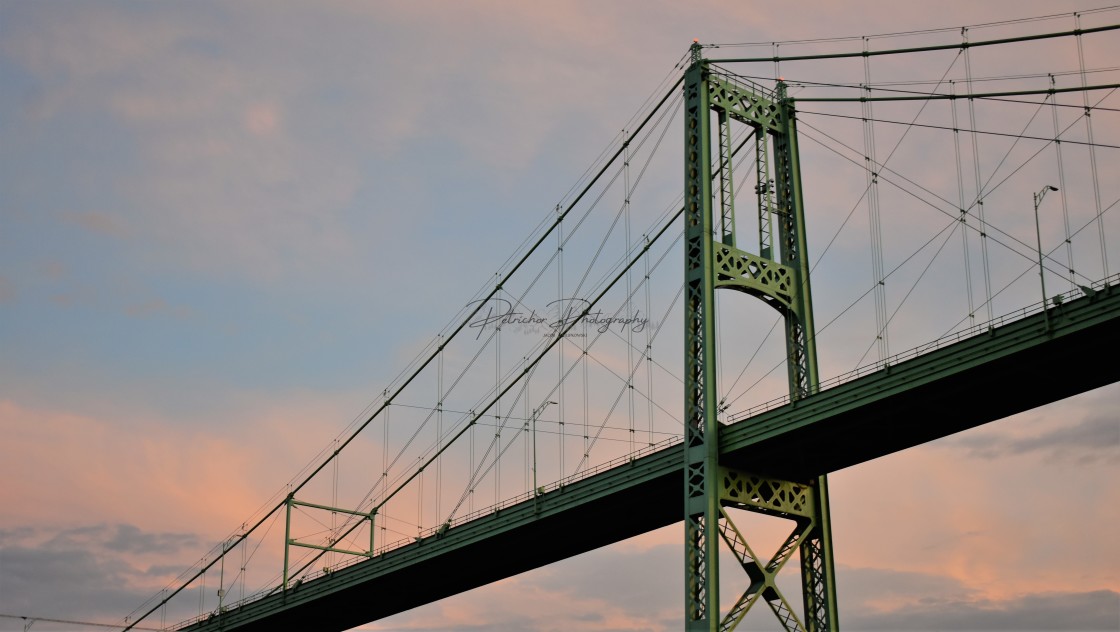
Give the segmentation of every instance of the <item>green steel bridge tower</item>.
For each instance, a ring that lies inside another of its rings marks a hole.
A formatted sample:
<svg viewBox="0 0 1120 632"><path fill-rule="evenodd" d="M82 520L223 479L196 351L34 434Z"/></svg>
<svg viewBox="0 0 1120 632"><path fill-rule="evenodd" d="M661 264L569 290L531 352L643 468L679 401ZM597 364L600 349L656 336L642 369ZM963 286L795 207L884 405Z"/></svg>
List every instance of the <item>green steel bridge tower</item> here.
<svg viewBox="0 0 1120 632"><path fill-rule="evenodd" d="M761 299L784 316L791 403L817 392L819 381L815 349L803 200L799 168L794 106L780 79L775 93L767 93L760 86L748 87L720 75L702 56L699 43L692 44L690 66L685 74L685 433L684 450L686 630L732 631L760 598L771 608L786 630L828 631L839 629L826 475L810 480L785 480L728 467L720 463L720 421L716 377L716 289L736 290ZM758 210L759 248L756 255L736 247L732 133L733 124L747 125L757 153L755 196ZM734 508L793 520L794 528L776 553L768 559L758 557L725 509ZM720 539L726 543L750 580L749 587L725 616L720 613L719 561ZM776 583L776 575L800 548L804 617L800 619ZM713 183L718 182L719 221L716 225Z"/></svg>

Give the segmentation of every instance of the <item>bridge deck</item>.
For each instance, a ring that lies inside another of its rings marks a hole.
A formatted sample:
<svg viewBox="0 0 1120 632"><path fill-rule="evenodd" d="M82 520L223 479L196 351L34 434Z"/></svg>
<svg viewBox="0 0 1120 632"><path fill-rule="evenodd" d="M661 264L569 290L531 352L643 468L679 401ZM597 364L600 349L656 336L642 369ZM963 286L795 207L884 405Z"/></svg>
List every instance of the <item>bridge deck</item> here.
<svg viewBox="0 0 1120 632"><path fill-rule="evenodd" d="M729 466L774 476L803 479L863 462L1120 380L1120 363L1106 356L1120 347L1120 286L1114 285L1093 296L1070 301L1051 310L1049 333L1040 312L824 391L795 404L788 404L724 427L721 437L721 460ZM409 545L226 612L185 629L257 631L283 628L344 630L683 520L683 459L676 445Z"/></svg>

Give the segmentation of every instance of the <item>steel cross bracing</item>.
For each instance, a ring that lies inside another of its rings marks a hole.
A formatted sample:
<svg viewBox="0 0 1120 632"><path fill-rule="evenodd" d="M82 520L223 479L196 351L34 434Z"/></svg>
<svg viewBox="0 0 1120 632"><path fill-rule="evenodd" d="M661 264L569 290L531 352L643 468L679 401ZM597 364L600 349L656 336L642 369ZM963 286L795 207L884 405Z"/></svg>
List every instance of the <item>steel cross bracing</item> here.
<svg viewBox="0 0 1120 632"><path fill-rule="evenodd" d="M685 575L686 629L732 631L761 596L787 630L838 630L826 476L803 481L764 480L749 473L726 469L720 462L720 429L716 378L715 289L724 288L745 292L776 308L784 316L791 401L797 401L813 394L818 387L804 218L793 106L780 82L776 95L763 95L716 75L701 56L698 44L694 44L691 65L685 75L685 429L684 452ZM751 126L758 150L756 173L761 255L755 255L736 248L731 143L731 120ZM724 506L794 519L797 527L767 565L760 564ZM719 540L724 539L751 580L748 588L725 617L720 615ZM795 615L773 579L798 547L801 555L804 623ZM711 164L720 165L720 241L715 240ZM711 111L717 112L718 160L713 161ZM771 179L766 154L766 138L772 140L776 171ZM778 254L773 251L770 216L778 215Z"/></svg>

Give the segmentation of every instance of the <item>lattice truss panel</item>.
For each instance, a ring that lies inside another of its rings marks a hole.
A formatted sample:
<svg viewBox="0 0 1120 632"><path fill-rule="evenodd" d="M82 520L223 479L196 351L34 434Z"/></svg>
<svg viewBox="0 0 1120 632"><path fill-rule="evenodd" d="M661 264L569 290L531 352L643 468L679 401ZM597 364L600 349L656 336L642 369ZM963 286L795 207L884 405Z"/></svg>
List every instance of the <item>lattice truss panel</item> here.
<svg viewBox="0 0 1120 632"><path fill-rule="evenodd" d="M730 246L722 245L715 249L717 275L716 286L740 289L760 298L773 305L783 313L793 309L794 270L789 267L760 256L745 252Z"/></svg>
<svg viewBox="0 0 1120 632"><path fill-rule="evenodd" d="M719 629L724 632L734 629L742 620L749 610L760 598L766 602L786 630L807 630L794 612L786 598L777 587L776 576L817 525L814 516L814 489L809 485L759 476L727 468L720 467L720 505L719 536L731 551L750 580L748 587L721 621ZM795 526L775 553L764 564L757 556L726 510L727 506L792 520Z"/></svg>

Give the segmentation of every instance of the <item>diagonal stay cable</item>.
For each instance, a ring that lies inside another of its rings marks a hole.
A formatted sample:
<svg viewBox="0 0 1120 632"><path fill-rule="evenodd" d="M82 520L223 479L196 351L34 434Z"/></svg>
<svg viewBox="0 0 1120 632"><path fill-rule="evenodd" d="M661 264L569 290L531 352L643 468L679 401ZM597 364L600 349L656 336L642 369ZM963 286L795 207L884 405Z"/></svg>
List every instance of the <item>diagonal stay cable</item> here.
<svg viewBox="0 0 1120 632"><path fill-rule="evenodd" d="M578 316L564 325L526 368L522 369L519 375L500 390L486 405L476 412L475 416L405 480L372 509L371 513L382 507L405 488L409 483L423 473L424 469L440 456L499 401L507 393L516 385L520 383L523 377L530 372L531 367L542 361L549 351L561 341L568 332L581 320L587 316L598 303L625 275L640 259L643 254L666 233L669 228L684 214L682 208L673 215L621 270L588 304ZM320 552L311 561L290 575L298 576L326 552ZM357 523L341 535L345 536L361 523Z"/></svg>
<svg viewBox="0 0 1120 632"><path fill-rule="evenodd" d="M880 172L881 179L946 216L954 217L953 214L923 198ZM955 205L941 196L893 169L885 168L884 170L942 202L946 205L955 209ZM988 194L997 190L1028 163L1043 152L1054 140L1050 138L1040 149L1002 180L987 190ZM865 168L862 164L807 133L806 137L861 169ZM1034 248L1026 244L1014 236L993 224L988 224L991 230L1020 245L1029 253ZM858 153L855 149L823 131L807 123L803 123L803 126L818 133L853 153ZM1022 257L1030 256L989 234L988 236L993 242ZM1059 137L1078 123L1082 116L1071 122L1062 132ZM970 225L968 229L979 230ZM1098 103L1110 96L1106 95ZM1062 138L1061 142L1068 142Z"/></svg>
<svg viewBox="0 0 1120 632"><path fill-rule="evenodd" d="M620 375L588 350L609 333L626 345L630 344L626 339L609 327L598 330L585 349L584 354L625 384L627 379ZM683 229L656 261L651 271L655 271L665 260L668 255L683 238ZM644 398L679 423L683 423L670 412L652 400L652 394L641 393L640 389L634 389ZM666 316L683 294L683 283L666 309ZM632 372L644 361L653 359L647 357L645 351L633 345L629 345L642 355ZM574 363L559 379L560 383L567 380L577 368ZM651 338L656 340L667 317L663 316L662 320L655 329ZM683 380L661 364L654 363L672 377L683 384ZM630 294L630 298L640 290L644 284L649 283L648 279L644 279ZM547 399L556 393L557 385L542 398ZM611 316L612 320L621 312L622 306ZM636 259L641 253L632 256Z"/></svg>
<svg viewBox="0 0 1120 632"><path fill-rule="evenodd" d="M1100 214L1096 214L1092 217L1077 230L1070 235L1071 238L1079 234L1091 226L1100 217L1114 208L1120 205L1120 197L1107 207L1103 208ZM993 295L993 299L1013 285L1017 281L1028 273L1033 271L1036 262L1032 260L1031 265L1005 285L1001 290ZM947 336L968 319L965 317L960 320L949 328L941 337ZM1044 258L1048 258L1058 249L1062 248L1063 244L1059 244L1048 252L1043 253ZM1092 282L1093 280L1078 274L1088 281Z"/></svg>
<svg viewBox="0 0 1120 632"><path fill-rule="evenodd" d="M942 252L949 241L956 232L956 225L945 235L945 239L931 257L922 271L912 283L910 288L896 307L885 323L884 328L895 318L908 299ZM856 368L862 365L863 361L876 343L873 341L861 356L856 363ZM878 335L882 335L880 331Z"/></svg>
<svg viewBox="0 0 1120 632"><path fill-rule="evenodd" d="M1023 133L1027 130L1043 109L1046 103L1041 102L1023 127L1019 135L1015 136L1015 140L1007 150L987 180L980 189L977 200L979 199L1006 162L1018 144L1024 137ZM950 237L956 232L954 228L938 249L925 268L918 276L881 329L876 334L877 338L883 335L886 328L902 308L917 286L947 244ZM870 347L864 352L856 363L856 367L860 366L868 353L875 344L874 340ZM913 129L909 125L906 130Z"/></svg>
<svg viewBox="0 0 1120 632"><path fill-rule="evenodd" d="M933 242L943 233L954 227L956 220L948 224L923 244L885 275L884 279L889 278L897 272ZM874 285L864 292L811 336L810 341L814 340L818 337L845 314L857 305L873 291ZM791 356L787 355L782 361L776 365L738 396L726 405L729 406L745 395L771 373L781 367L783 363L789 360Z"/></svg>
<svg viewBox="0 0 1120 632"><path fill-rule="evenodd" d="M626 264L628 256L632 256L635 260L643 254L646 250L653 245L653 241L650 241L647 246L647 249L640 250L636 251L632 249L630 254L621 258L617 264L615 264L615 269L617 270L619 266ZM668 253L672 247L671 245L659 258L657 262L656 267L660 267ZM518 369L514 368L505 376L504 376L503 380L508 379L512 379L518 374ZM483 456L484 461L494 447L493 440ZM669 217L669 213L667 213L661 217L663 218L654 223L655 226L659 225L662 221L667 221L664 219ZM397 477L393 482L394 487L405 475L407 472ZM486 398L490 396L490 395L486 395L480 403L478 407L481 408ZM503 423L502 427L504 428L506 423L508 423L510 415L507 414L507 418ZM447 436L451 436L454 432L454 428L451 428ZM359 505L363 505L369 497L368 493L366 497ZM518 395L518 402L522 394L520 392ZM675 220L671 219L667 220L670 223ZM681 212L678 208L677 215ZM402 486L407 483L407 481L401 484ZM632 260L629 265L633 265ZM431 454L430 451L425 454ZM477 475L478 471L476 470L475 474ZM491 395L492 394L495 391L491 391ZM535 367L529 367L531 369ZM421 467L427 467L425 465ZM468 427L470 425L468 422ZM660 330L660 327L657 329ZM678 238L679 241L679 235Z"/></svg>
<svg viewBox="0 0 1120 632"><path fill-rule="evenodd" d="M437 356L450 341L458 335L481 309L484 302L480 302L452 331L438 347L416 369L374 412L347 437L333 453L301 481L290 490L288 498L292 496L304 487L321 471L326 468L336 455L356 438ZM620 147L600 170L532 246L510 270L506 277L512 276L540 246L606 171L625 151L625 147ZM192 578L175 589L156 605L123 628L122 632L128 632L179 593L224 557L224 553L199 569ZM670 88L637 127L635 131L642 130L674 93L684 80L683 74ZM244 533L236 536L235 546L254 532L270 517L281 509L287 502L287 497L276 505ZM486 301L494 297L502 288L503 282L499 281L489 292Z"/></svg>
<svg viewBox="0 0 1120 632"><path fill-rule="evenodd" d="M957 128L957 131L987 135L1029 140L1034 140L1052 142L1052 138L1025 135L1021 133L1017 134L965 128ZM873 122L902 125L948 131L954 131L952 127L928 124L920 124L909 122L875 118ZM797 113L854 120L862 120L861 117L799 109ZM1120 149L1120 145L1115 145L1063 139L1062 143L1093 146L1110 149ZM1048 105L1044 102L1031 102L1032 105ZM1083 109L1081 105L1076 108Z"/></svg>
<svg viewBox="0 0 1120 632"><path fill-rule="evenodd" d="M865 187L861 195L854 204L843 221L810 268L810 274L821 263L845 227L870 191L872 186L869 182ZM730 404L726 402L727 397L733 391L778 325L783 319L779 316L774 320L773 324L739 374L720 399L719 408L725 410ZM877 163L876 172L885 169L894 156L909 133L916 125L918 119L924 112L929 102L925 102L917 111L884 160ZM940 78L935 85L935 89L944 82L961 57L959 52L948 65ZM802 112L799 108L798 113Z"/></svg>

